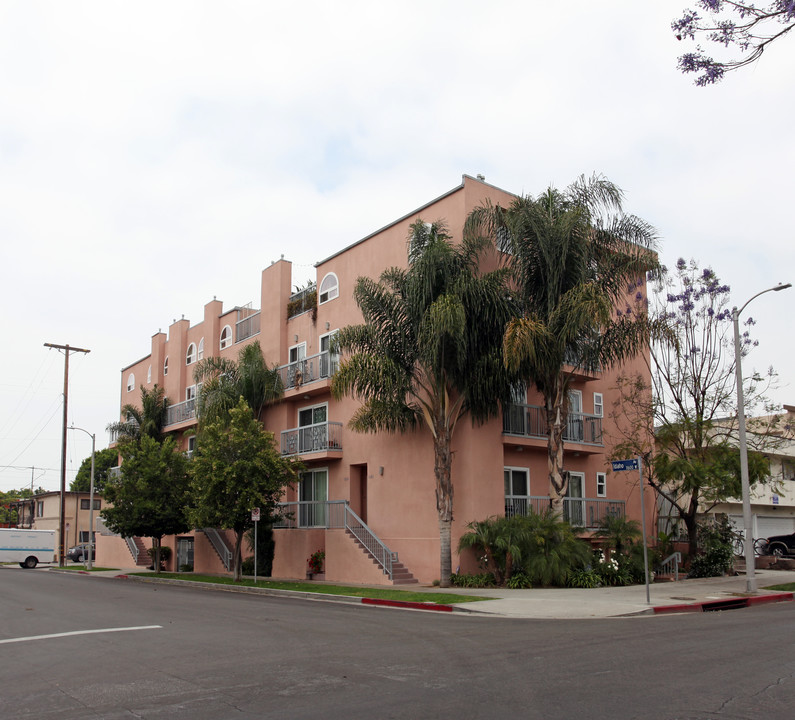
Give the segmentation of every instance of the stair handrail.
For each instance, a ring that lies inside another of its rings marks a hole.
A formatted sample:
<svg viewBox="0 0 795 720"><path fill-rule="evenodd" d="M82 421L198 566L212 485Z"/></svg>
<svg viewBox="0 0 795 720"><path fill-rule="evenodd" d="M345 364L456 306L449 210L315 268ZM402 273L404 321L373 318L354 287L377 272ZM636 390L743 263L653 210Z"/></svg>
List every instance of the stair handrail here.
<svg viewBox="0 0 795 720"><path fill-rule="evenodd" d="M672 569L675 581L679 581L679 566L683 560L680 552L674 552L658 564L656 570L662 574L671 574L670 572Z"/></svg>
<svg viewBox="0 0 795 720"><path fill-rule="evenodd" d="M231 571L233 564L233 553L228 547L218 531L214 528L202 528L203 531L209 540L225 567L227 571Z"/></svg>
<svg viewBox="0 0 795 720"><path fill-rule="evenodd" d="M124 538L131 553L133 557L134 563L138 563L139 550L138 546L133 537L129 536Z"/></svg>
<svg viewBox="0 0 795 720"><path fill-rule="evenodd" d="M345 528L354 536L381 567L391 581L393 578L393 565L398 562L398 554L390 550L375 534L350 506L346 500L345 507Z"/></svg>

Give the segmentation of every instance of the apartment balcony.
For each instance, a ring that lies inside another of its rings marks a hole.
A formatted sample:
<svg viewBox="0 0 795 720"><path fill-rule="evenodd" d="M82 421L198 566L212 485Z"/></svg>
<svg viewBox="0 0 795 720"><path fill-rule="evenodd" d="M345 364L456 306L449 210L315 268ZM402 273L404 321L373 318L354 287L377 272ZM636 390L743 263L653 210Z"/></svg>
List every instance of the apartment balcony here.
<svg viewBox="0 0 795 720"><path fill-rule="evenodd" d="M563 502L563 519L573 526L590 530L598 528L604 519L610 517L625 517L625 501L602 498L584 498L564 497ZM532 511L538 515L548 508L550 500L548 496L529 496L525 497L505 497L505 514L507 518L516 515L526 516Z"/></svg>
<svg viewBox="0 0 795 720"><path fill-rule="evenodd" d="M543 407L521 404L511 404L503 410L503 428L504 442L512 442L517 438L523 438L543 440L545 445L547 437L546 413ZM577 445L577 450L584 452L600 452L604 445L602 434L602 417L588 414L570 412L563 433L564 442Z"/></svg>
<svg viewBox="0 0 795 720"><path fill-rule="evenodd" d="M194 398L189 400L169 406L167 410L166 418L164 426L167 427L196 419L196 399Z"/></svg>
<svg viewBox="0 0 795 720"><path fill-rule="evenodd" d="M288 396L299 392L310 395L319 393L327 388L328 382L337 370L339 361L338 356L326 351L315 355L303 358L279 367L278 372L285 392Z"/></svg>
<svg viewBox="0 0 795 720"><path fill-rule="evenodd" d="M571 369L572 377L577 380L586 381L595 380L600 378L602 374L602 369L598 366L590 367L586 368L577 363L571 353L567 353L564 359L565 364Z"/></svg>
<svg viewBox="0 0 795 720"><path fill-rule="evenodd" d="M324 422L281 431L281 456L307 455L312 454L314 459L337 458L341 456L342 423L336 422Z"/></svg>
<svg viewBox="0 0 795 720"><path fill-rule="evenodd" d="M244 318L240 319L236 322L235 337L235 342L238 343L260 333L260 311L258 310Z"/></svg>

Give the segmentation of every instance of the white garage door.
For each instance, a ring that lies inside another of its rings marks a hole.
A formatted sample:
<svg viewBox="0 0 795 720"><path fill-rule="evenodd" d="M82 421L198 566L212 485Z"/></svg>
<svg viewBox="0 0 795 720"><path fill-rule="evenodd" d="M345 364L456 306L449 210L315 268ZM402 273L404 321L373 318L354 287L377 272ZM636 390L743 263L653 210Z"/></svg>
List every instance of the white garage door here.
<svg viewBox="0 0 795 720"><path fill-rule="evenodd" d="M795 530L795 518L779 517L771 517L757 516L757 536L763 538L779 535L792 534Z"/></svg>

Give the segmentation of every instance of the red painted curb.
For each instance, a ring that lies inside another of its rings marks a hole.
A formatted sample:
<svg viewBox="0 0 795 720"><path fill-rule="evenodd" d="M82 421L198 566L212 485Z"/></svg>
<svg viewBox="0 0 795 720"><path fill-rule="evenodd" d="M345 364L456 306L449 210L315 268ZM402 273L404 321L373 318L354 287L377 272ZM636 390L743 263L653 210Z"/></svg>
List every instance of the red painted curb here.
<svg viewBox="0 0 795 720"><path fill-rule="evenodd" d="M129 576L126 574L120 574L115 576L114 577L114 578L121 579L128 579Z"/></svg>
<svg viewBox="0 0 795 720"><path fill-rule="evenodd" d="M712 610L731 609L739 609L757 605L791 601L795 600L795 592L780 592L760 596L728 598L724 600L712 601L706 601L690 604L682 604L663 606L657 606L653 608L654 614L682 613L687 612L704 612Z"/></svg>
<svg viewBox="0 0 795 720"><path fill-rule="evenodd" d="M401 601L388 600L371 598L362 598L362 604L414 609L427 610L446 612L452 612L453 608L449 605L441 605L432 603L428 603Z"/></svg>
<svg viewBox="0 0 795 720"><path fill-rule="evenodd" d="M752 605L767 604L777 602L782 602L793 601L795 598L795 593L791 592L780 592L772 594L761 596L748 598L748 606Z"/></svg>

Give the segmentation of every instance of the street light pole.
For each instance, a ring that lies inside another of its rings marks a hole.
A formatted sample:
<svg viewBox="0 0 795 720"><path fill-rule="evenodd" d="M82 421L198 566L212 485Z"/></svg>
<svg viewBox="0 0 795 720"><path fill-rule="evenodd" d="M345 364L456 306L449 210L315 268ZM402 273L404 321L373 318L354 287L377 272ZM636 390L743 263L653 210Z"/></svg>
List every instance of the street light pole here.
<svg viewBox="0 0 795 720"><path fill-rule="evenodd" d="M94 544L94 520L93 516L94 508L94 487L95 465L95 445L96 435L91 433L84 429L73 425L68 429L75 430L80 430L90 436L92 440L91 469L90 474L90 492L89 515L89 537L88 558L86 566L87 570L91 570L93 566Z"/></svg>
<svg viewBox="0 0 795 720"><path fill-rule="evenodd" d="M739 440L743 513L745 536L746 592L751 593L756 593L755 560L751 507L750 500L750 490L744 405L743 383L741 361L741 344L739 326L739 316L749 303L761 295L770 292L775 292L790 288L791 284L787 283L763 290L752 297L738 310L736 306L732 310L734 337L736 376L736 386L738 410Z"/></svg>

